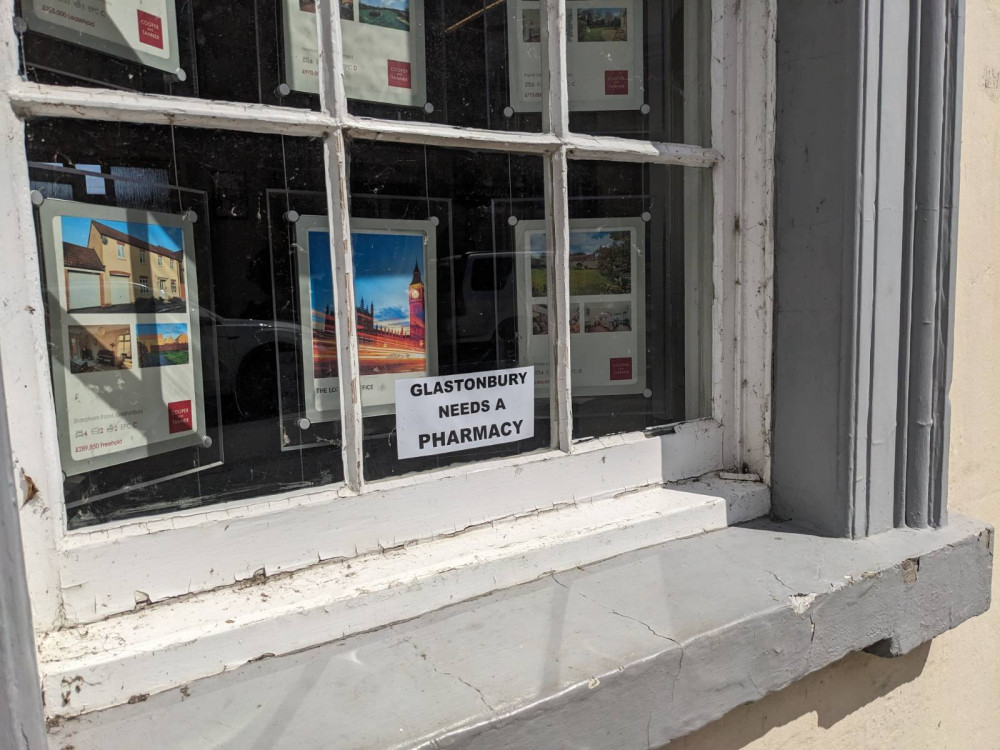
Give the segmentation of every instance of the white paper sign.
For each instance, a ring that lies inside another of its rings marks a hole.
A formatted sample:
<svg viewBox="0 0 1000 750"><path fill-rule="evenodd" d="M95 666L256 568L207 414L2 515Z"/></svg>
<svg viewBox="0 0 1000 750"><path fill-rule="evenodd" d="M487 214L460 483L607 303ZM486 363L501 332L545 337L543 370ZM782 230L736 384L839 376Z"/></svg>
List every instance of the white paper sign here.
<svg viewBox="0 0 1000 750"><path fill-rule="evenodd" d="M396 392L398 457L402 459L433 455L513 442L534 437L534 367L519 368L466 374L396 381Z"/></svg>
<svg viewBox="0 0 1000 750"><path fill-rule="evenodd" d="M570 111L638 110L645 101L642 49L643 29L642 4L631 0L566 0L568 101ZM512 108L518 112L540 112L542 99L541 43L542 7L538 0L513 0L509 5L510 21L508 25L510 100Z"/></svg>
<svg viewBox="0 0 1000 750"><path fill-rule="evenodd" d="M175 72L179 67L178 41L176 35L176 14L173 0L34 0L23 5L28 13L29 28L51 36L170 72Z"/></svg>

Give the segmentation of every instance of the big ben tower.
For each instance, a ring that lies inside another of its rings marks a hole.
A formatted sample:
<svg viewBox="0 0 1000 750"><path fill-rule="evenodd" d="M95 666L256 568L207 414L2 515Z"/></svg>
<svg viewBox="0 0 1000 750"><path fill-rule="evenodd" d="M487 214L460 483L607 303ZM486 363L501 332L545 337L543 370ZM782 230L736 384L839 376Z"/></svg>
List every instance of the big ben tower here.
<svg viewBox="0 0 1000 750"><path fill-rule="evenodd" d="M409 337L413 340L423 343L425 339L425 315L424 288L418 264L415 262L412 281L409 286L409 307L410 311L409 322Z"/></svg>

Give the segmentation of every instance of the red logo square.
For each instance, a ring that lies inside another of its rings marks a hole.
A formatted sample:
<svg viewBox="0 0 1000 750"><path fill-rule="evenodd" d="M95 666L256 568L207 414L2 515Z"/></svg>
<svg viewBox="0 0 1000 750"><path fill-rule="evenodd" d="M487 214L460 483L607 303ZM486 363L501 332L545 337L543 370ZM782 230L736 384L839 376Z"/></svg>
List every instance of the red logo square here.
<svg viewBox="0 0 1000 750"><path fill-rule="evenodd" d="M139 41L159 49L163 49L162 21L159 17L141 10L137 10L138 18Z"/></svg>
<svg viewBox="0 0 1000 750"><path fill-rule="evenodd" d="M627 70L605 70L605 95L628 95L629 91L629 74Z"/></svg>
<svg viewBox="0 0 1000 750"><path fill-rule="evenodd" d="M610 358L610 380L614 381L619 380L631 380L633 377L632 357L623 357L619 358Z"/></svg>
<svg viewBox="0 0 1000 750"><path fill-rule="evenodd" d="M176 402L168 403L167 407L168 411L169 427L169 431L171 434L193 430L193 414L190 400Z"/></svg>
<svg viewBox="0 0 1000 750"><path fill-rule="evenodd" d="M388 69L388 86L411 89L411 64L407 62L397 61L391 59L387 61Z"/></svg>

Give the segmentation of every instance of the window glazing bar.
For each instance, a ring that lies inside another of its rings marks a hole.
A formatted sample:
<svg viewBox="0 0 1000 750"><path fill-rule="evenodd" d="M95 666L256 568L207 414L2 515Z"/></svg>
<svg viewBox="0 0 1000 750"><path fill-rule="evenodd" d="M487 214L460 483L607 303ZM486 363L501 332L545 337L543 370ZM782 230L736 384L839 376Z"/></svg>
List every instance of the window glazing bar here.
<svg viewBox="0 0 1000 750"><path fill-rule="evenodd" d="M551 254L547 269L548 301L551 352L550 413L553 446L569 453L572 447L572 396L570 342L568 179L567 149L561 143L555 151L545 156L544 176L546 235ZM545 21L542 30L543 111L543 130L562 141L569 133L565 0L544 0Z"/></svg>
<svg viewBox="0 0 1000 750"><path fill-rule="evenodd" d="M468 148L531 154L551 153L560 147L560 139L550 134L512 131L498 131L475 129L438 124L407 121L394 121L348 116L344 121L345 128L353 138L419 145Z"/></svg>
<svg viewBox="0 0 1000 750"><path fill-rule="evenodd" d="M566 13L565 0L545 0L545 22L542 31L543 109L543 131L551 133L561 140L569 134L568 85L566 73L567 57L566 32Z"/></svg>
<svg viewBox="0 0 1000 750"><path fill-rule="evenodd" d="M334 0L321 0L317 5L317 36L320 55L319 63L321 108L339 123L347 116L348 107L344 81L341 28L339 6Z"/></svg>
<svg viewBox="0 0 1000 750"><path fill-rule="evenodd" d="M550 317L552 369L550 396L550 407L553 447L569 452L572 445L572 376L570 350L569 234L568 203L568 162L565 149L561 149L545 157L545 173L546 233L552 253L547 269L547 281Z"/></svg>
<svg viewBox="0 0 1000 750"><path fill-rule="evenodd" d="M18 82L10 86L9 98L16 112L23 117L43 116L236 131L304 137L322 137L342 126L352 137L370 140L532 154L552 153L565 144L569 159L611 160L642 163L673 164L696 167L710 167L723 159L717 150L692 145L634 140L610 136L494 131L436 124L373 119L284 107L89 88L57 86ZM333 88L342 90L342 77L334 76Z"/></svg>
<svg viewBox="0 0 1000 750"><path fill-rule="evenodd" d="M579 160L609 160L623 162L660 164L707 168L721 162L723 156L714 149L694 145L635 140L610 136L593 136L573 133L562 139L566 146L568 158Z"/></svg>
<svg viewBox="0 0 1000 750"><path fill-rule="evenodd" d="M322 136L338 127L338 123L329 115L318 112L276 106L220 101L102 89L58 86L21 82L12 86L9 95L14 110L21 116L43 116L225 130L294 136Z"/></svg>
<svg viewBox="0 0 1000 750"><path fill-rule="evenodd" d="M335 326L337 345L340 411L342 424L344 475L346 486L358 492L363 491L363 432L359 358L354 293L354 272L350 225L349 185L347 181L346 164L347 157L343 133L338 129L326 135L324 142L327 207L334 290ZM347 111L347 101L343 82L339 6L332 0L322 0L317 7L318 38L320 51L320 93L322 109L335 118L344 116Z"/></svg>

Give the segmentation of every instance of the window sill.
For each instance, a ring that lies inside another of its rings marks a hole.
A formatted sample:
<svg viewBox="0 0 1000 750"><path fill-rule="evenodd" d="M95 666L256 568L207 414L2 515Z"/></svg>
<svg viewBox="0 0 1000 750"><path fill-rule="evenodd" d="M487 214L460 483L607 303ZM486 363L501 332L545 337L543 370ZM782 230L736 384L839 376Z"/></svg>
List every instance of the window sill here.
<svg viewBox="0 0 1000 750"><path fill-rule="evenodd" d="M328 561L296 572L257 576L222 588L163 601L99 621L48 633L39 640L44 692L50 715L69 717L122 704L132 696L153 694L244 665L261 657L287 654L412 618L440 608L630 551L747 521L769 512L770 493L766 486L757 482L725 480L712 475L696 480L648 488L588 502L555 504L554 509L479 524L424 542L385 550L379 553Z"/></svg>
<svg viewBox="0 0 1000 750"><path fill-rule="evenodd" d="M697 729L743 703L757 699L853 651L874 646L878 654L899 655L989 608L994 532L982 522L955 516L942 530L895 530L859 541L814 537L786 525L757 521L624 554L301 653L255 663L151 697L137 696L127 705L54 724L53 739L80 749L114 746L114 738L128 735L135 746L186 747L194 737L211 746L254 739L274 747L339 746L405 747L459 744L480 748L597 746L634 749L656 746Z"/></svg>

